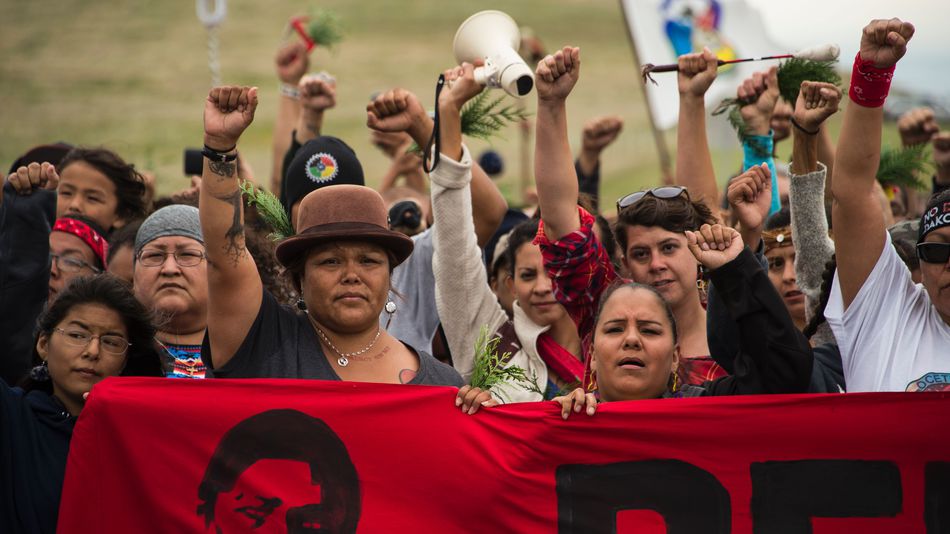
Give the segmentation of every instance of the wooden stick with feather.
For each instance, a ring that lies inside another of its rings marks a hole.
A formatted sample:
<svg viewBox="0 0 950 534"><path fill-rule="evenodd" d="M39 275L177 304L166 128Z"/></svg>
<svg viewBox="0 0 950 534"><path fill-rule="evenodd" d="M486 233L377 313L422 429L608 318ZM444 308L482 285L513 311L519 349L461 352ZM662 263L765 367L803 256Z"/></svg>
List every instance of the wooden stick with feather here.
<svg viewBox="0 0 950 534"><path fill-rule="evenodd" d="M816 61L832 61L836 60L840 52L840 48L834 44L827 44L804 49L792 54L786 54L766 56L754 58L745 58L730 60L718 60L718 65L721 66L738 63L769 60L788 59L792 58L805 59ZM654 73L667 72L678 72L678 64L655 65L648 63L641 67L641 75L645 84L648 80L655 85L658 85L651 75Z"/></svg>

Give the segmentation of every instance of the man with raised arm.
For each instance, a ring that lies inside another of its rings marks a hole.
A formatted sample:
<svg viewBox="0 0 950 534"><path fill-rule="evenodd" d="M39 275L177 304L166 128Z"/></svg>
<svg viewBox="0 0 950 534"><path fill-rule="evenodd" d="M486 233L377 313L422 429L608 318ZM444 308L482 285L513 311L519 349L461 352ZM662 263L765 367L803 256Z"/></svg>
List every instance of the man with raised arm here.
<svg viewBox="0 0 950 534"><path fill-rule="evenodd" d="M849 391L931 391L947 389L950 382L950 218L950 194L940 194L931 199L921 222L918 243L923 285L914 285L909 272L892 246L885 228L884 215L874 189L876 171L879 165L884 104L896 64L906 52L907 43L914 34L914 25L895 19L871 21L863 30L859 52L854 63L849 96L851 101L845 111L832 182L835 247L838 267L825 315L838 341Z"/></svg>

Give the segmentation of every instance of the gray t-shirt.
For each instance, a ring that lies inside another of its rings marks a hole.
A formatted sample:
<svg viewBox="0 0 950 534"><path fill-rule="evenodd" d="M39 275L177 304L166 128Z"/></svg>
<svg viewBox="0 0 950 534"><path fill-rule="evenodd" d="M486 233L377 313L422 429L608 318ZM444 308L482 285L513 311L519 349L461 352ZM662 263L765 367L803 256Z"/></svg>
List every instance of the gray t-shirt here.
<svg viewBox="0 0 950 534"><path fill-rule="evenodd" d="M288 306L280 305L270 293L264 290L260 311L237 352L223 367L212 370L215 378L292 378L334 380L341 380L327 360L313 328L305 315L297 312ZM418 373L409 383L415 385L444 385L460 387L463 383L461 377L452 367L438 361L428 353L416 350L420 361ZM208 336L206 332L201 353L207 368L212 369L211 353Z"/></svg>
<svg viewBox="0 0 950 534"><path fill-rule="evenodd" d="M427 353L431 353L432 340L440 322L435 299L435 281L432 266L433 251L432 228L413 237L414 247L412 254L392 272L392 288L400 294L390 293L389 297L397 306L397 310L392 316L392 320L388 326L390 315L384 311L380 316L380 323L392 336L409 345Z"/></svg>

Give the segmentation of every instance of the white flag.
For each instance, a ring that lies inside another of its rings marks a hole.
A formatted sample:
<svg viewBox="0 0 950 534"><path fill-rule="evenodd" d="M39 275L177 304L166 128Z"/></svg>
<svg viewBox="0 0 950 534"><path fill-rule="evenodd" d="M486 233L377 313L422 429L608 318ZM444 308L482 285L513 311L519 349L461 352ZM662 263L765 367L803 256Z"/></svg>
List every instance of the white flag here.
<svg viewBox="0 0 950 534"><path fill-rule="evenodd" d="M676 63L678 55L700 51L706 45L722 60L781 54L789 52L774 43L766 33L760 14L744 0L621 0L629 30L635 46L638 62L657 64ZM647 81L645 90L656 125L659 129L669 129L677 124L679 102L676 72L653 74L658 86ZM706 94L707 109L712 110L723 98L734 97L738 84L757 70L762 70L775 63L762 63L750 62L721 67L717 79Z"/></svg>

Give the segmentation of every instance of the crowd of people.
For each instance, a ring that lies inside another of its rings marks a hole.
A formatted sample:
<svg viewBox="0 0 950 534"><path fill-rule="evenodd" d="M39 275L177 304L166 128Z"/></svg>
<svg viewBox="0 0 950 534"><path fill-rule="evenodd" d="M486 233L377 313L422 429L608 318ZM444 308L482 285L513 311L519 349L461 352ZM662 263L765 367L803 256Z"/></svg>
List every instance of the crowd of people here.
<svg viewBox="0 0 950 534"><path fill-rule="evenodd" d="M743 167L720 192L706 136L704 95L717 78L717 60L709 50L679 57L677 78L680 102L674 183L626 194L608 217L598 196L601 153L623 129L617 117L594 118L585 128L583 148L575 155L568 141L567 102L581 76L581 51L570 45L542 58L536 68L535 164L536 206L511 209L490 175L498 156L475 157L463 140L462 107L483 90L470 63L446 69L434 121L413 93L397 87L379 94L366 106L372 140L393 161L378 190L367 186L360 160L344 140L323 133L324 114L335 106L336 81L325 73L310 75L305 44L285 44L274 60L281 88L269 184L279 204L251 202L246 190L255 180L237 151L243 134L253 123L259 95L256 87L215 86L204 100L203 168L190 189L158 199L143 172L108 148L85 148L59 143L32 148L13 164L3 184L0 233L0 531L54 532L71 432L95 383L112 376L149 376L185 379L293 378L457 387L456 406L467 415L512 402L557 402L566 420L575 412L594 416L598 403L717 395L945 390L950 377L950 132L941 132L929 110L912 110L897 123L906 145L932 144L934 176L923 203L914 189L883 188L876 178L888 86L915 30L909 22L875 19L863 30L846 97L836 85L804 80L795 103L781 100L775 67L758 73L737 87L741 115L751 135L745 141ZM473 383L482 332L496 339L504 366L521 369L523 378L485 387ZM825 124L846 98L842 128L836 142ZM774 145L791 137L791 164L776 161ZM289 222L289 231L272 240L274 211Z"/></svg>

